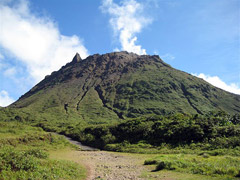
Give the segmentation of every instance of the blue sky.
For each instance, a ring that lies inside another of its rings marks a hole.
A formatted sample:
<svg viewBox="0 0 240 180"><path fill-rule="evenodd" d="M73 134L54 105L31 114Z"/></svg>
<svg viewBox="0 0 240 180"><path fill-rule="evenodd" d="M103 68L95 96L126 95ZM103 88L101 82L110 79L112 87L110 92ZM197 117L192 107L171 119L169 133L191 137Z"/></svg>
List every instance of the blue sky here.
<svg viewBox="0 0 240 180"><path fill-rule="evenodd" d="M203 0L199 1L187 0L101 0L78 1L74 0L31 0L0 0L0 106L6 106L16 100L48 74L69 62L77 51L83 58L96 53L102 54L114 51L125 50L141 54L157 54L166 62L174 67L204 79L214 85L233 93L240 94L240 0Z"/></svg>

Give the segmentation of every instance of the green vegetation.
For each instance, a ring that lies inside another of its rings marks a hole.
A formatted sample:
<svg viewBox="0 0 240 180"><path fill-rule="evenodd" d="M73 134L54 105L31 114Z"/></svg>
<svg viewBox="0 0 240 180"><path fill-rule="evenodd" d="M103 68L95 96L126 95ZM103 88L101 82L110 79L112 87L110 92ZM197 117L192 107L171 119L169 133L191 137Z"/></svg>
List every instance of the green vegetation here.
<svg viewBox="0 0 240 180"><path fill-rule="evenodd" d="M100 125L90 126L83 128L78 128L71 131L67 130L67 134L89 145L112 151L153 154L151 153L162 154L162 155L146 161L145 164L155 164L156 168L155 169L156 171L164 169L173 171L211 176L219 176L231 179L239 176L240 164L240 115L235 115L231 116L223 112L213 112L206 115L190 115L178 114L166 116L147 116L129 120L113 125Z"/></svg>
<svg viewBox="0 0 240 180"><path fill-rule="evenodd" d="M0 122L0 147L5 147L3 146L9 145L15 147L25 148L30 147L48 149L50 149L55 148L53 149L63 148L72 145L62 137L54 134L45 132L42 128L38 127L33 127L31 126L15 120L14 121L2 122Z"/></svg>
<svg viewBox="0 0 240 180"><path fill-rule="evenodd" d="M45 121L41 122L37 120L29 120L28 116L18 115L13 118L6 115L9 110L3 114L4 122L8 122L8 126L14 126L11 128L7 127L4 131L4 125L2 125L1 131L8 135L8 139L11 138L11 134L23 133L25 131L30 133L34 131L34 136L23 136L18 139L24 143L24 138L28 139L40 137L37 130L41 131L41 128L50 131L54 131L69 136L86 144L100 148L115 151L135 152L144 153L145 150L147 153L163 153L167 148L169 152L174 153L184 152L186 153L198 151L214 151L222 154L227 153L231 155L237 154L238 150L236 150L240 145L240 114L230 115L222 111L214 112L204 115L197 115L177 114L165 116L157 115L149 115L138 118L125 120L118 123L93 125L88 125L84 123L68 122L60 122L57 127L54 122ZM24 122L37 127L30 129L22 128L20 127L25 125L19 122ZM10 142L5 138L1 139L1 132L0 134L0 141ZM21 128L24 131L17 132L15 127ZM44 136L50 136L48 133Z"/></svg>
<svg viewBox="0 0 240 180"><path fill-rule="evenodd" d="M31 149L23 151L21 150L17 150L12 147L5 147L0 149L0 179L4 180L7 179L37 179L44 179L48 180L63 179L84 179L84 171L76 164L71 162L63 161L49 160L46 152L44 151L39 151Z"/></svg>
<svg viewBox="0 0 240 180"><path fill-rule="evenodd" d="M37 127L32 127L21 122L13 121L9 122L0 122L0 180L4 180L6 179L13 180L17 179L20 180L31 179L35 180L42 179L50 180L61 179L84 179L86 175L85 170L77 164L72 162L68 161L55 160L49 159L49 155L48 151L60 149L68 147L73 147L70 143L60 136L49 133L44 132L41 128Z"/></svg>
<svg viewBox="0 0 240 180"><path fill-rule="evenodd" d="M179 114L164 116L149 116L128 120L112 125L99 125L83 127L75 127L62 132L85 143L99 148L118 151L126 151L126 148L134 148L134 144L137 149L144 148L160 149L164 147L177 148L182 147L186 149L196 149L209 150L229 148L233 149L240 146L240 126L239 115L231 116L223 112L217 112L215 113L210 113L204 116L198 115L189 115Z"/></svg>
<svg viewBox="0 0 240 180"><path fill-rule="evenodd" d="M240 114L230 115L222 111L216 112L212 112L205 115L198 115L176 114L164 116L158 115L148 115L137 118L125 120L117 123L107 124L89 125L82 123L63 122L54 127L55 122L33 120L29 121L28 117L23 113L16 113L13 118L8 117L6 109L3 118L6 120L0 122L0 143L4 146L10 145L18 148L16 153L28 154L36 164L32 169L26 170L26 176L31 177L34 171L42 171L41 167L44 163L50 163L49 167L55 163L47 157L41 151L45 152L53 148L63 148L68 145L65 140L60 137L43 131L42 128L64 134L91 146L106 150L124 152L152 154L162 154L150 159L146 159L145 163L155 167L155 170L165 170L177 172L188 173L211 176L217 176L233 178L239 176L240 134ZM16 172L8 171L14 177L18 177L18 172L23 171L22 169ZM40 149L40 152L34 150L34 147ZM66 168L71 165L61 165ZM32 127L26 124L34 125L36 127ZM59 172L64 172L64 170L59 170ZM64 177L68 177L67 173Z"/></svg>
<svg viewBox="0 0 240 180"><path fill-rule="evenodd" d="M188 173L205 175L212 176L218 176L235 177L239 177L240 162L240 158L234 158L230 156L221 156L199 155L193 155L180 154L176 155L165 155L157 156L152 159L147 160L143 163L146 165L154 165L156 166L155 171L159 171L164 169L169 170Z"/></svg>

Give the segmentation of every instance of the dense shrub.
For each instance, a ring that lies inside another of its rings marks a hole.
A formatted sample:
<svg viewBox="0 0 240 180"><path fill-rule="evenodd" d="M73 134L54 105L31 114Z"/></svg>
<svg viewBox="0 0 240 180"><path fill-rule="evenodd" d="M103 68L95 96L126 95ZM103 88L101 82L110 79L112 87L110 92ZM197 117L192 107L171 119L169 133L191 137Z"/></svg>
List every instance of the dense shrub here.
<svg viewBox="0 0 240 180"><path fill-rule="evenodd" d="M38 159L31 155L23 151L17 151L13 149L15 148L9 147L4 147L6 148L2 148L0 152L0 172L4 171L5 170L18 171L22 170L27 171L31 170L32 171L37 168L39 162Z"/></svg>
<svg viewBox="0 0 240 180"><path fill-rule="evenodd" d="M99 125L88 127L78 131L79 134L73 133L76 138L86 144L100 148L110 149L114 147L107 144L119 144L115 147L119 150L122 142L127 141L131 144L139 144L140 141L144 141L154 146L160 146L163 144L169 144L174 147L189 145L193 149L199 147L194 147L194 144L204 144L205 147L216 149L217 148L234 148L240 146L240 126L238 123L238 115L230 116L223 112L217 112L204 115L196 115L176 114L165 116L155 115L132 119L123 121L123 122L113 125ZM73 132L77 132L77 130L73 130Z"/></svg>
<svg viewBox="0 0 240 180"><path fill-rule="evenodd" d="M32 156L39 158L44 159L48 158L49 154L47 152L40 149L28 149L30 150L26 150L24 154L27 156L29 155Z"/></svg>
<svg viewBox="0 0 240 180"><path fill-rule="evenodd" d="M155 170L157 171L165 169L171 170L175 170L175 167L173 167L173 163L171 162L166 161L162 161L157 164L159 165L157 165Z"/></svg>
<svg viewBox="0 0 240 180"><path fill-rule="evenodd" d="M144 165L153 165L158 163L158 161L156 160L145 160L144 163Z"/></svg>

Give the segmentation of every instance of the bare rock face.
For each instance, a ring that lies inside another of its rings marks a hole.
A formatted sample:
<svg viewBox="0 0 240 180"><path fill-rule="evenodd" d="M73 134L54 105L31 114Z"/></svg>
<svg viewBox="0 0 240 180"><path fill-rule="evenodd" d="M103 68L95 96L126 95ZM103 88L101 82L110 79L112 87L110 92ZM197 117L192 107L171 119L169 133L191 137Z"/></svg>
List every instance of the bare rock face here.
<svg viewBox="0 0 240 180"><path fill-rule="evenodd" d="M79 54L80 53L76 53L76 54L73 59L72 61L73 63L77 63L81 61L82 60Z"/></svg>
<svg viewBox="0 0 240 180"><path fill-rule="evenodd" d="M167 114L177 112L195 114L203 114L215 110L223 110L232 114L240 112L240 96L232 94L215 87L201 79L184 72L174 69L163 61L159 56L139 55L123 51L124 52L114 52L101 55L97 54L90 56L83 60L77 52L72 61L64 66L59 70L46 77L18 100L10 107L30 109L37 113L42 112L44 117L51 113L52 118L55 114L59 119L64 115L68 118L94 122L117 120L132 117L136 117L148 114Z"/></svg>

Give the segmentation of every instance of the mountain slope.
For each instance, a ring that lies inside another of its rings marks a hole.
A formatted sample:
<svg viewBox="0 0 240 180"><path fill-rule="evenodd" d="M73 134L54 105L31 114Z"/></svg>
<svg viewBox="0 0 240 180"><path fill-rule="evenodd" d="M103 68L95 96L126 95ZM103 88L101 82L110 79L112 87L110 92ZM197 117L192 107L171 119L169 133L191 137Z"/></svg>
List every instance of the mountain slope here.
<svg viewBox="0 0 240 180"><path fill-rule="evenodd" d="M229 93L213 86L203 80L181 71L175 69L165 63L156 55L152 56L144 55L140 56L133 53L123 52L115 52L102 55L97 54L88 57L83 61L77 53L72 61L64 66L58 72L53 72L50 76L46 76L44 80L39 83L17 101L10 106L39 114L46 118L73 119L83 120L90 123L114 121L128 117L135 117L147 114L166 114L174 112L190 113L193 114L197 113L201 114L216 110L223 110L231 114L240 112L240 96Z"/></svg>

